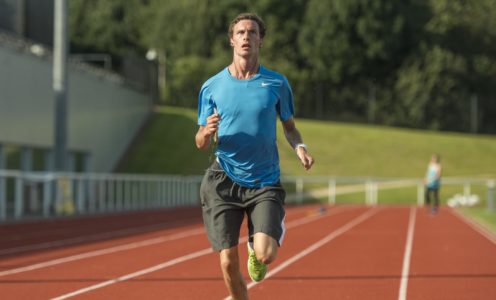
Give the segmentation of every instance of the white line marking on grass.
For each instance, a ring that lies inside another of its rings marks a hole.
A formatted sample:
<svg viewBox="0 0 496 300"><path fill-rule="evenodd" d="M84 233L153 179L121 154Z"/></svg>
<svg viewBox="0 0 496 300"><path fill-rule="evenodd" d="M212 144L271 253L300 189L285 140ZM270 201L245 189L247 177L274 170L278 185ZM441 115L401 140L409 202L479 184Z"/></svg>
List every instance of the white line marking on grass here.
<svg viewBox="0 0 496 300"><path fill-rule="evenodd" d="M343 234L352 228L366 220L378 212L382 208L373 208L355 218L339 228L333 231L323 238L300 252L296 255L285 261L272 270L268 272L264 280L268 279L281 271L290 265L318 249L339 236ZM247 290L262 282L253 282L253 281L247 285ZM223 299L228 300L232 298L229 296Z"/></svg>
<svg viewBox="0 0 496 300"><path fill-rule="evenodd" d="M122 251L134 249L183 238L204 233L203 227L198 229L194 229L179 233L169 235L169 236L154 238L145 240L102 249L87 252L51 260L30 265L0 272L0 277L34 270L65 263L88 258Z"/></svg>
<svg viewBox="0 0 496 300"><path fill-rule="evenodd" d="M80 289L51 299L52 300L62 300L108 286L117 283L132 279L136 277L160 270L198 257L209 254L214 253L211 248L206 248L165 262L148 268L113 279ZM287 228L291 228L305 224L318 219L336 214L347 209L339 207L326 214L307 216L288 223ZM240 243L243 243L247 241L247 236L245 236L240 239Z"/></svg>
<svg viewBox="0 0 496 300"><path fill-rule="evenodd" d="M405 250L403 260L402 272L398 300L406 300L407 294L407 290L410 264L413 241L415 224L416 217L416 213L417 209L415 207L411 207L410 210L409 222L408 226L406 243L405 246Z"/></svg>
<svg viewBox="0 0 496 300"><path fill-rule="evenodd" d="M496 236L488 230L481 225L475 221L462 214L458 211L454 209L450 209L451 212L466 224L478 233L480 234L486 238L491 242L496 245Z"/></svg>

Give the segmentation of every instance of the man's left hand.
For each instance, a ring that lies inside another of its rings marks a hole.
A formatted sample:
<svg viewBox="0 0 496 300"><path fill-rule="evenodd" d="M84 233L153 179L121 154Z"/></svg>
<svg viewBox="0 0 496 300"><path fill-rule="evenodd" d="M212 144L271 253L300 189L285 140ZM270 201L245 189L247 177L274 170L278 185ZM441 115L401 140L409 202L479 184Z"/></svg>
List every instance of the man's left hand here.
<svg viewBox="0 0 496 300"><path fill-rule="evenodd" d="M302 147L298 147L296 150L298 156L302 164L307 171L311 168L314 163L314 161L313 157L309 155L306 149Z"/></svg>

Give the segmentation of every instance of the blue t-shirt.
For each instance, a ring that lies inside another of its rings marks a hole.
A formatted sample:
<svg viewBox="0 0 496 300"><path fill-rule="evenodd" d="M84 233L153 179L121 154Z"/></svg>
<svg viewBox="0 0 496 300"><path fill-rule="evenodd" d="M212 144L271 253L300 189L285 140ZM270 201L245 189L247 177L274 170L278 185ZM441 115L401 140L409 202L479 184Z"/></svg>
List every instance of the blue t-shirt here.
<svg viewBox="0 0 496 300"><path fill-rule="evenodd" d="M218 135L218 145L215 153L222 168L233 181L245 187L261 187L278 183L280 175L279 159L276 141L276 125L277 115L283 122L289 119L294 115L293 96L289 83L283 75L260 66L258 74L247 80L240 80L233 77L229 72L227 67L204 83L199 94L198 115L198 124L205 127L207 117L213 114L215 108L220 116Z"/></svg>

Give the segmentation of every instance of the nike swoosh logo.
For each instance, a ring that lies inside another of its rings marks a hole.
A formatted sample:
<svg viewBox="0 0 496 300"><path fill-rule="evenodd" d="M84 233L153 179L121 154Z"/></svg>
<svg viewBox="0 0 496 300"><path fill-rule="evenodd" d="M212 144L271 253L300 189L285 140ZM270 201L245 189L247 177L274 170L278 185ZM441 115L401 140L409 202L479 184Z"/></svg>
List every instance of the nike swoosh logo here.
<svg viewBox="0 0 496 300"><path fill-rule="evenodd" d="M262 81L261 86L264 87L271 85L269 84L271 83L263 82Z"/></svg>

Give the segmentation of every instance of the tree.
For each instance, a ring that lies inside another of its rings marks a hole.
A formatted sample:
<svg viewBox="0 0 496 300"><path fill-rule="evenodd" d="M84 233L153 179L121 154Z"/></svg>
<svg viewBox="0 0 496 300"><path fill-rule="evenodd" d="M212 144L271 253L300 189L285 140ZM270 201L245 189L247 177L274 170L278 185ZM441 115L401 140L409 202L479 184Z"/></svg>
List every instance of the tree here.
<svg viewBox="0 0 496 300"><path fill-rule="evenodd" d="M369 101L371 89L381 90L394 74L408 50L410 36L406 34L408 29L407 16L409 9L414 5L407 1L400 2L384 0L369 1L351 0L312 0L308 4L298 44L309 68L309 75L315 87L315 100L322 103L316 107L325 107L335 117L345 111L353 112L364 116Z"/></svg>
<svg viewBox="0 0 496 300"><path fill-rule="evenodd" d="M115 0L102 1L94 0L71 0L69 3L69 26L71 46L72 52L99 52L110 53L117 57L121 57L127 54L143 54L144 50L141 43L138 29L139 19L139 14L135 14L140 10L141 4L141 0L127 0L129 1Z"/></svg>
<svg viewBox="0 0 496 300"><path fill-rule="evenodd" d="M470 123L468 111L471 99L477 96L480 114L479 127L486 132L496 132L496 120L490 116L496 115L496 10L496 2L492 0L467 1L463 0L295 0L291 1L277 0L194 0L172 1L150 0L71 0L70 4L71 46L77 51L110 53L119 59L130 54L143 56L146 51L153 48L158 51L161 64L167 75L167 85L162 94L168 104L195 107L198 90L204 81L230 63L232 51L229 45L227 30L230 21L239 13L249 11L258 13L266 22L268 33L264 40L261 58L263 64L286 75L292 84L299 116L361 122L368 120L383 124L449 130L468 130Z"/></svg>
<svg viewBox="0 0 496 300"><path fill-rule="evenodd" d="M495 5L488 1L467 2L461 0L451 1L430 1L432 17L425 25L424 29L425 35L416 52L405 60L404 64L398 72L398 80L395 87L397 98L401 104L396 112L403 125L436 129L466 131L470 129L470 102L472 97L476 96L483 100L481 107L485 112L496 111L492 101L487 101L494 93L494 82L496 67L495 55L496 37L494 27L490 27L494 21L495 11Z"/></svg>

